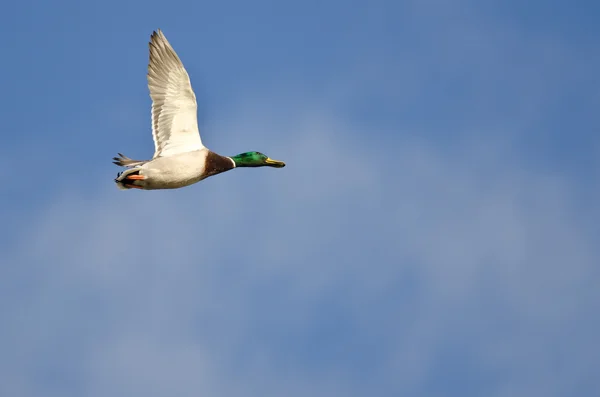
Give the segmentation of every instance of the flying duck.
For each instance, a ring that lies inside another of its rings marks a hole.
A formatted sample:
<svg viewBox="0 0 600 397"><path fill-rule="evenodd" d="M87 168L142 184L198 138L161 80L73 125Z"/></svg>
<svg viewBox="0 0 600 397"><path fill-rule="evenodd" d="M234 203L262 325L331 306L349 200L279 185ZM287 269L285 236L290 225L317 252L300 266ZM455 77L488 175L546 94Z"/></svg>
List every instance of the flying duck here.
<svg viewBox="0 0 600 397"><path fill-rule="evenodd" d="M128 169L118 174L115 180L118 188L125 190L133 188L146 190L175 189L191 185L211 176L239 167L258 167L267 166L279 168L286 166L284 162L271 159L262 153L254 151L243 153L230 157L220 155L206 148L201 141L197 120L197 102L188 74L180 59L160 29L152 33L149 45L148 85L152 102L152 133L155 149L152 160L134 160L120 153L112 159L114 164Z"/></svg>

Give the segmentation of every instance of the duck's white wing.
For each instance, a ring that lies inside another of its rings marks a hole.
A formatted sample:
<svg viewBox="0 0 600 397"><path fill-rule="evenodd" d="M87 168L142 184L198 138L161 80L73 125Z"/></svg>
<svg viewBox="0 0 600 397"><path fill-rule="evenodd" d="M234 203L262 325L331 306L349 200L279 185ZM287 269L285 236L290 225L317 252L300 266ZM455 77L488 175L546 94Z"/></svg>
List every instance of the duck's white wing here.
<svg viewBox="0 0 600 397"><path fill-rule="evenodd" d="M155 146L154 158L202 149L203 145L199 133L197 119L197 103L188 74L178 56L171 46L162 32L158 30L152 34L149 46L148 84L152 101L152 129Z"/></svg>

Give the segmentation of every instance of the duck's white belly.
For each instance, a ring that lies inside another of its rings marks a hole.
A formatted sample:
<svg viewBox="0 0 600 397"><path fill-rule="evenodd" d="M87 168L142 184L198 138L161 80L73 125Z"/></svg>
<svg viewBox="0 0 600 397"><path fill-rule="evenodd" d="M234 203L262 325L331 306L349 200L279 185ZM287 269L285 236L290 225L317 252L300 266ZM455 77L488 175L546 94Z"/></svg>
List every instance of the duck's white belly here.
<svg viewBox="0 0 600 397"><path fill-rule="evenodd" d="M205 168L208 149L204 148L202 150L174 155L166 157L159 157L143 165L140 170L140 175L147 177L142 181L136 181L136 184L147 190L160 189L170 189L184 187L198 182L203 179Z"/></svg>

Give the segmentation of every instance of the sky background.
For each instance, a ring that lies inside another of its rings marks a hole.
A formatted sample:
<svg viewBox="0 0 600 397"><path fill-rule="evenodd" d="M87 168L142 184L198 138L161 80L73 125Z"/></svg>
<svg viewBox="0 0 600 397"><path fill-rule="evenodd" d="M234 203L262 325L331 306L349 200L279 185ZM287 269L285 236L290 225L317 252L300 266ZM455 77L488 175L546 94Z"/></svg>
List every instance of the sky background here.
<svg viewBox="0 0 600 397"><path fill-rule="evenodd" d="M3 143L0 149L0 395L29 397L212 396L441 396L536 397L599 395L600 275L600 74L600 3L589 1L252 1L110 1L5 2L0 18L3 41L0 108ZM161 27L187 68L199 102L199 121L204 145L225 156L256 149L288 164L284 169L237 169L178 191L118 191L113 180L119 170L110 160L119 151L133 158L149 158L153 152L146 73L150 33Z"/></svg>

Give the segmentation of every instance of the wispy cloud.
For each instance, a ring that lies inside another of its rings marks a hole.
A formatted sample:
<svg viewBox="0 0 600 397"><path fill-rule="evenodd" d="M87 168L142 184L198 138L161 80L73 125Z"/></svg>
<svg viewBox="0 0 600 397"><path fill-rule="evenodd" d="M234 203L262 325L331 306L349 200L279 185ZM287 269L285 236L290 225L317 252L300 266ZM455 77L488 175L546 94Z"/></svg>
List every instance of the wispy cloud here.
<svg viewBox="0 0 600 397"><path fill-rule="evenodd" d="M362 394L368 384L384 394L407 392L438 393L440 385L469 381L467 373L479 374L472 389L499 395L555 393L585 380L592 355L591 335L578 325L599 326L590 317L599 298L590 283L599 254L591 235L579 227L578 209L567 178L522 168L518 159L507 165L492 147L463 146L456 153L414 141L376 150L360 145L361 133L340 119L316 113L289 130L294 150L284 154L289 166L281 172L236 170L179 192L130 192L73 186L52 197L37 217L24 219L20 241L3 258L6 285L3 372L8 375L2 387L17 394L84 391L89 395L195 395L200 392L216 395L240 395L248 391L270 396L293 390L299 395ZM279 124L261 120L269 130L278 131Z"/></svg>

